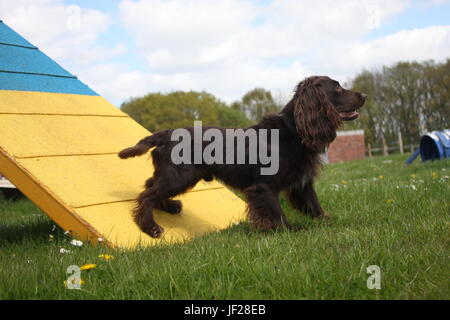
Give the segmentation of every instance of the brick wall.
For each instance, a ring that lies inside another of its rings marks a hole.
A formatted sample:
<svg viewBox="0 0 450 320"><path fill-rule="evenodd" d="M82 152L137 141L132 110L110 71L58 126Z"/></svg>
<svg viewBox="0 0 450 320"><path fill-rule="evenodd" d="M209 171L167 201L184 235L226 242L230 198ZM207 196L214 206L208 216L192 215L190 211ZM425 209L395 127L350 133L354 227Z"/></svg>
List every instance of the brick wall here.
<svg viewBox="0 0 450 320"><path fill-rule="evenodd" d="M351 131L338 131L336 139L331 143L328 149L327 155L329 163L338 162L343 162L365 158L365 147L364 134L363 130L353 130Z"/></svg>

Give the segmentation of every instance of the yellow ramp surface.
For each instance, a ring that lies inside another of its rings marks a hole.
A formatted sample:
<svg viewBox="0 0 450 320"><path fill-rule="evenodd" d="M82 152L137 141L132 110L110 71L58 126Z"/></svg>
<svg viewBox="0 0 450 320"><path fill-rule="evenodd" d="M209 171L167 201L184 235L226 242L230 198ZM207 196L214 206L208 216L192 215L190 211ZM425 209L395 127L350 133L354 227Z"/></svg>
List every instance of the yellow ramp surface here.
<svg viewBox="0 0 450 320"><path fill-rule="evenodd" d="M148 156L124 160L118 159L117 152L126 147L132 146L139 140L150 133L125 114L101 97L96 95L38 92L10 90L0 90L0 171L64 230L70 230L77 238L95 243L101 238L112 246L130 248L140 244L144 246L163 242L170 243L184 241L203 234L223 229L244 219L245 203L218 182L200 182L190 191L179 197L183 202L183 212L178 216L155 210L155 220L166 229L162 239L154 239L141 232L132 220L131 211L138 193L142 191L144 182L153 174L152 163Z"/></svg>

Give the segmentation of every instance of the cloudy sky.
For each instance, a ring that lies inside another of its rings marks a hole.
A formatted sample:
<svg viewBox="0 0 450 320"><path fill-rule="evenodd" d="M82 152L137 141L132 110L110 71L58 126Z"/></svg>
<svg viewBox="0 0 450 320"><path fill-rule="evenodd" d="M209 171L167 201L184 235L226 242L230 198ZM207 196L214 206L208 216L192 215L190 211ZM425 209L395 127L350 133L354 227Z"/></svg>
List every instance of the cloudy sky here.
<svg viewBox="0 0 450 320"><path fill-rule="evenodd" d="M344 83L349 80L364 68L372 69L401 60L432 60L441 61L450 56L450 0L191 0L0 0L0 18L6 23L80 79L117 106L129 97L157 91L166 92L177 90L206 90L228 103L238 99L249 90L258 87L269 88L278 99L286 99L297 82L308 75L319 74L328 75Z"/></svg>

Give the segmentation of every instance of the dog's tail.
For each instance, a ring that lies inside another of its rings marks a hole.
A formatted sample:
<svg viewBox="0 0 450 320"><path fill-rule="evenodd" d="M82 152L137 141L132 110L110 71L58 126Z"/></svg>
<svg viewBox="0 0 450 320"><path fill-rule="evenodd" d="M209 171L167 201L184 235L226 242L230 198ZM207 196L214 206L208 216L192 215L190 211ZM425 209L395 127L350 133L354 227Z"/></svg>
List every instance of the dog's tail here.
<svg viewBox="0 0 450 320"><path fill-rule="evenodd" d="M133 157L140 156L147 152L150 148L162 145L170 141L170 134L169 134L171 130L164 130L153 133L155 134L144 138L138 142L135 146L127 148L119 152L119 157L123 159Z"/></svg>

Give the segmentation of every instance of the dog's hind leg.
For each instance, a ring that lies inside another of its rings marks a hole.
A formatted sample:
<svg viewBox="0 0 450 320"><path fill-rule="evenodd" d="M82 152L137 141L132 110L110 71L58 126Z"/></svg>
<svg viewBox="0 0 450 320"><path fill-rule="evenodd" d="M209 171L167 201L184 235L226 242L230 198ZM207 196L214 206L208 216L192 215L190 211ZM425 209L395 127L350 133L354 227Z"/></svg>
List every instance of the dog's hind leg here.
<svg viewBox="0 0 450 320"><path fill-rule="evenodd" d="M266 184L258 184L245 189L244 192L247 198L248 204L248 216L251 224L257 228L265 230L273 230L281 227L292 228L292 227L288 222L286 217L279 203L277 194L270 189Z"/></svg>
<svg viewBox="0 0 450 320"><path fill-rule="evenodd" d="M183 193L196 184L201 178L192 176L180 178L181 179L174 179L174 177L166 177L161 174L158 178L153 180L149 179L147 182L149 187L140 194L137 199L137 205L134 214L135 221L142 231L154 238L159 238L165 230L155 222L153 215L153 209L163 204L167 205L171 205L175 202L167 202L170 198ZM168 210L173 208L164 207Z"/></svg>
<svg viewBox="0 0 450 320"><path fill-rule="evenodd" d="M181 212L182 208L182 201L180 200L167 199L161 201L157 204L156 208L171 214L178 214Z"/></svg>
<svg viewBox="0 0 450 320"><path fill-rule="evenodd" d="M178 214L181 212L182 208L182 204L181 200L165 199L167 200L162 200L158 202L155 206L155 208L162 210L171 214ZM145 186L146 189L152 187L155 182L155 177L151 177L146 181Z"/></svg>
<svg viewBox="0 0 450 320"><path fill-rule="evenodd" d="M157 190L153 186L140 193L136 201L136 206L133 212L135 222L139 227L142 231L148 234L154 238L159 238L163 232L163 228L158 225L154 220L153 215L153 210L157 202L157 198L156 194Z"/></svg>

